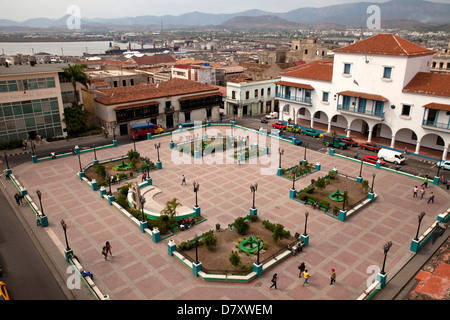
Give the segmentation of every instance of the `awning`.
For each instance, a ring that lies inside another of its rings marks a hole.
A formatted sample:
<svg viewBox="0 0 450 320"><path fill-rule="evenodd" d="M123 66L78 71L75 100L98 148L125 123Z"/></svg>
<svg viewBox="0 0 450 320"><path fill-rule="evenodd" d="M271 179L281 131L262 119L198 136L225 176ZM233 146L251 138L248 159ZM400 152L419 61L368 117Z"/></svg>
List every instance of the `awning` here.
<svg viewBox="0 0 450 320"><path fill-rule="evenodd" d="M349 96L366 99L370 100L381 101L385 102L389 101L388 99L380 95L371 94L358 92L352 91L342 91L344 92L339 92L338 95Z"/></svg>
<svg viewBox="0 0 450 320"><path fill-rule="evenodd" d="M440 110L446 111L450 111L450 105L446 104L432 103L430 103L423 106L424 108Z"/></svg>
<svg viewBox="0 0 450 320"><path fill-rule="evenodd" d="M222 95L218 90L217 92L209 93L200 95L184 97L178 99L180 100L178 101L193 100L207 97L216 96L222 96Z"/></svg>
<svg viewBox="0 0 450 320"><path fill-rule="evenodd" d="M286 86L299 88L303 89L307 89L314 90L314 89L311 85L299 83L290 82L286 81L279 81L274 84Z"/></svg>
<svg viewBox="0 0 450 320"><path fill-rule="evenodd" d="M137 108L142 107L154 105L158 105L161 104L157 101L152 101L144 103L143 103L131 105L123 106L118 107L114 108L115 111L129 109Z"/></svg>

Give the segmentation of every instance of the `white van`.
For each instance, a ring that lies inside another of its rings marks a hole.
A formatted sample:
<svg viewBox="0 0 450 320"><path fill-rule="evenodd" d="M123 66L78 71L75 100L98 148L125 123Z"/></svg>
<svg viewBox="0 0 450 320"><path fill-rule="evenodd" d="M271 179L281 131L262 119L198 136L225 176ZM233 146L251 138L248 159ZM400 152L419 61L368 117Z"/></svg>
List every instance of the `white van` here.
<svg viewBox="0 0 450 320"><path fill-rule="evenodd" d="M406 160L404 156L401 152L383 148L378 151L378 157L382 160L395 163L396 164L403 164L405 161Z"/></svg>
<svg viewBox="0 0 450 320"><path fill-rule="evenodd" d="M272 112L268 114L265 116L265 117L269 119L277 119L278 117L278 113L276 112Z"/></svg>

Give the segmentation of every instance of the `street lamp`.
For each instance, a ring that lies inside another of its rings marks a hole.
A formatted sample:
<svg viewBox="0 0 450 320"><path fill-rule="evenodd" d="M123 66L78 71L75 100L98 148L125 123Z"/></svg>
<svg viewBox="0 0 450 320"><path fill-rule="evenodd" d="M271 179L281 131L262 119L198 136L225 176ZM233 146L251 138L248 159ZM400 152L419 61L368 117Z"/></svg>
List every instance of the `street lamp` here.
<svg viewBox="0 0 450 320"><path fill-rule="evenodd" d="M281 163L281 157L284 153L284 150L279 148L279 168L282 168Z"/></svg>
<svg viewBox="0 0 450 320"><path fill-rule="evenodd" d="M66 244L66 251L70 251L71 250L68 243L67 232L66 233L67 227L67 225L66 225L64 220L62 219L60 222L62 226L64 233Z"/></svg>
<svg viewBox="0 0 450 320"><path fill-rule="evenodd" d="M110 176L107 172L106 177L108 181L108 184L109 188L108 195L110 196L112 195L111 188L111 174Z"/></svg>
<svg viewBox="0 0 450 320"><path fill-rule="evenodd" d="M416 235L417 236L413 239L417 241L419 240L419 231L422 219L424 218L425 214L425 212L423 212L418 215L418 227Z"/></svg>
<svg viewBox="0 0 450 320"><path fill-rule="evenodd" d="M146 201L145 197L142 195L140 195L141 213L142 211L142 222L145 222L144 207L144 205Z"/></svg>
<svg viewBox="0 0 450 320"><path fill-rule="evenodd" d="M82 167L80 158L80 154L79 153L77 154L79 163L80 171L78 172L82 172Z"/></svg>
<svg viewBox="0 0 450 320"><path fill-rule="evenodd" d="M306 236L307 236L307 221L309 214L308 212L305 212L305 226L303 235Z"/></svg>
<svg viewBox="0 0 450 320"><path fill-rule="evenodd" d="M383 266L381 272L382 275L386 274L385 273L385 265L387 254L390 249L392 245L392 242L390 241L384 245L384 257Z"/></svg>
<svg viewBox="0 0 450 320"><path fill-rule="evenodd" d="M360 169L359 177L362 177L363 161L364 160L361 160L361 164Z"/></svg>
<svg viewBox="0 0 450 320"><path fill-rule="evenodd" d="M262 239L258 238L258 244L257 259L257 263L255 264L260 265L260 254L261 240Z"/></svg>
<svg viewBox="0 0 450 320"><path fill-rule="evenodd" d="M96 153L95 144L93 145L94 157L95 162L97 160Z"/></svg>
<svg viewBox="0 0 450 320"><path fill-rule="evenodd" d="M113 132L113 140L116 140L115 129L116 131L117 123L115 122L113 123L111 123L111 128Z"/></svg>
<svg viewBox="0 0 450 320"><path fill-rule="evenodd" d="M42 195L40 191L38 190L36 190L37 195L39 199L41 212L43 217L44 216L45 216L42 206L41 197Z"/></svg>
<svg viewBox="0 0 450 320"><path fill-rule="evenodd" d="M309 143L305 143L304 146L304 159L306 162L306 154L307 148L309 145Z"/></svg>
<svg viewBox="0 0 450 320"><path fill-rule="evenodd" d="M156 151L157 149L157 156L158 160L156 161L160 162L159 151L159 149L161 145L160 141L159 143L155 143L155 146L154 144Z"/></svg>
<svg viewBox="0 0 450 320"><path fill-rule="evenodd" d="M194 237L195 244L196 254L196 262L194 263L199 264L198 255L198 248L197 250L198 244L198 237L196 234Z"/></svg>
<svg viewBox="0 0 450 320"><path fill-rule="evenodd" d="M295 184L296 176L297 168L296 166L293 170L293 181L292 190L295 190Z"/></svg>
<svg viewBox="0 0 450 320"><path fill-rule="evenodd" d="M371 193L374 193L374 182L376 174L374 173L373 172L372 177L373 177L371 189Z"/></svg>
<svg viewBox="0 0 450 320"><path fill-rule="evenodd" d="M4 152L5 161L6 163L7 169L11 169L9 167L8 158L6 152Z"/></svg>
<svg viewBox="0 0 450 320"><path fill-rule="evenodd" d="M253 194L253 204L252 209L255 209L255 194L257 190L258 186L258 185L256 182L255 184L250 186L250 189Z"/></svg>
<svg viewBox="0 0 450 320"><path fill-rule="evenodd" d="M342 210L345 211L345 204L347 199L347 195L348 191L346 190L344 190L343 205L343 206Z"/></svg>
<svg viewBox="0 0 450 320"><path fill-rule="evenodd" d="M135 143L136 139L134 137L132 138L133 140L134 151L136 152L136 141Z"/></svg>
<svg viewBox="0 0 450 320"><path fill-rule="evenodd" d="M199 208L198 207L198 204L197 199L198 201L197 194L197 193L199 189L199 184L194 181L193 184L193 188L194 188L193 190L195 194L195 207Z"/></svg>
<svg viewBox="0 0 450 320"><path fill-rule="evenodd" d="M30 138L30 143L32 152L32 156L36 155L35 154L34 147L33 146L33 142Z"/></svg>

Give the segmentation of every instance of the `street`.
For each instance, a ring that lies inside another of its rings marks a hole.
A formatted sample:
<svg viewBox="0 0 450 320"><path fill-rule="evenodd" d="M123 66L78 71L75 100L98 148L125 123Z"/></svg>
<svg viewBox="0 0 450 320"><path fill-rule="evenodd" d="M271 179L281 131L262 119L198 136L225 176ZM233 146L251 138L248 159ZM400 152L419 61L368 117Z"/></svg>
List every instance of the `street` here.
<svg viewBox="0 0 450 320"><path fill-rule="evenodd" d="M65 300L67 299L36 247L6 199L3 190L0 193L0 205L2 209L0 216L0 263L3 269L3 276L0 277L0 281L6 283L11 300Z"/></svg>

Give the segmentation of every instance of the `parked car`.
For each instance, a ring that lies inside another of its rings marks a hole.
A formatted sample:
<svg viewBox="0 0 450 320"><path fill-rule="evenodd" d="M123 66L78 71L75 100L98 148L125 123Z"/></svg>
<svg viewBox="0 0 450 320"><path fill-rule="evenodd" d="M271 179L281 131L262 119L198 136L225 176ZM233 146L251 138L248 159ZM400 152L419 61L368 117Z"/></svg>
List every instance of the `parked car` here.
<svg viewBox="0 0 450 320"><path fill-rule="evenodd" d="M349 146L355 147L359 146L357 145L359 144L350 137L343 137L341 140Z"/></svg>
<svg viewBox="0 0 450 320"><path fill-rule="evenodd" d="M295 136L290 136L286 138L289 139L290 139L292 143L298 146L301 146L303 141L294 137Z"/></svg>
<svg viewBox="0 0 450 320"><path fill-rule="evenodd" d="M267 124L268 123L268 119L266 117L262 117L264 118L261 118L261 123L266 123Z"/></svg>
<svg viewBox="0 0 450 320"><path fill-rule="evenodd" d="M367 142L365 143L360 143L360 148L365 149L372 151L377 152L382 148L378 146L375 143L371 142Z"/></svg>
<svg viewBox="0 0 450 320"><path fill-rule="evenodd" d="M437 166L447 170L450 170L450 160L446 160L444 161L440 161L436 163Z"/></svg>
<svg viewBox="0 0 450 320"><path fill-rule="evenodd" d="M290 132L297 133L301 132L301 129L294 125L290 124L291 125L287 125L286 130Z"/></svg>
<svg viewBox="0 0 450 320"><path fill-rule="evenodd" d="M378 156L372 155L368 155L363 157L363 161L374 164L376 164L379 159L381 165L385 165L386 162L377 157Z"/></svg>
<svg viewBox="0 0 450 320"><path fill-rule="evenodd" d="M6 284L5 283L0 281L0 300L10 300L10 298L8 292L6 288Z"/></svg>
<svg viewBox="0 0 450 320"><path fill-rule="evenodd" d="M272 126L274 128L281 129L285 130L283 129L286 129L286 125L284 125L284 124L280 122L275 122L277 123L273 123Z"/></svg>
<svg viewBox="0 0 450 320"><path fill-rule="evenodd" d="M320 136L320 132L319 132L314 129L304 129L306 130L302 130L302 133L306 135L314 137L318 137Z"/></svg>

